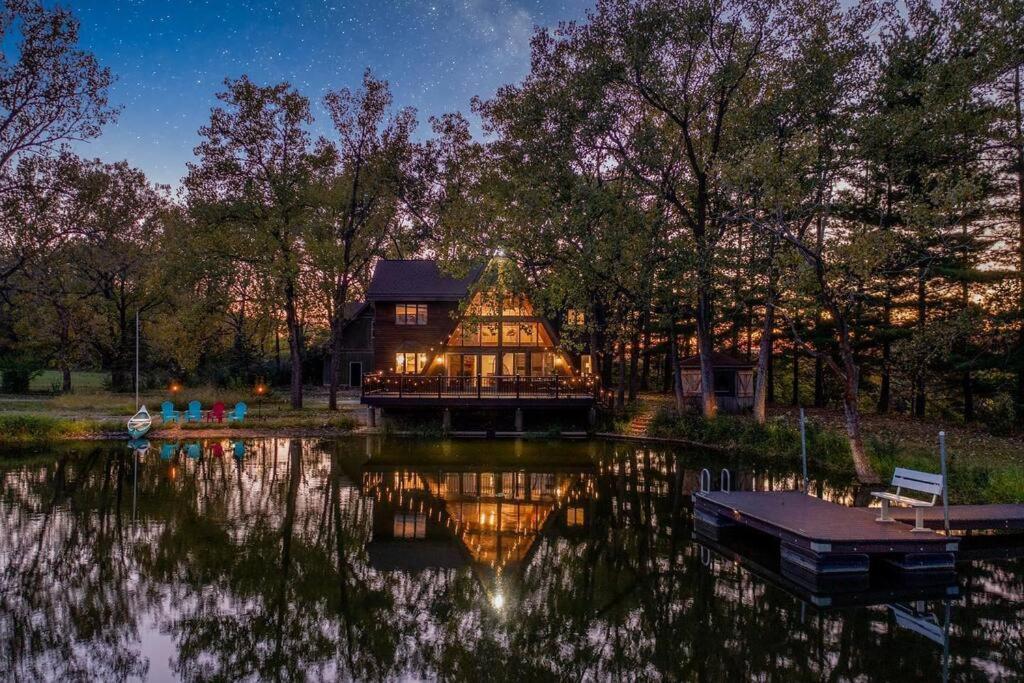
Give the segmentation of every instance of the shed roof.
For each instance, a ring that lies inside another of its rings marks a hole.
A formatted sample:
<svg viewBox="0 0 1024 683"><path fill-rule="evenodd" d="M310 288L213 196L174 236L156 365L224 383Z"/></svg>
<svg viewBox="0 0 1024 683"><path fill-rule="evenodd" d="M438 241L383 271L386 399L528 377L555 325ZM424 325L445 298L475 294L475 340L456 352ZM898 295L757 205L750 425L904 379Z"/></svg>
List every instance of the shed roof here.
<svg viewBox="0 0 1024 683"><path fill-rule="evenodd" d="M751 368L755 365L753 362L740 359L728 354L717 352L712 352L712 366L717 369L719 368L726 369L730 368L743 369ZM683 359L681 362L681 367L686 368L700 368L700 359L699 355L694 355Z"/></svg>
<svg viewBox="0 0 1024 683"><path fill-rule="evenodd" d="M480 275L483 266L474 266L465 277L456 278L442 272L435 260L419 259L411 260L382 260L377 263L371 282L367 290L367 300L371 302L380 301L459 301L467 295L470 287Z"/></svg>

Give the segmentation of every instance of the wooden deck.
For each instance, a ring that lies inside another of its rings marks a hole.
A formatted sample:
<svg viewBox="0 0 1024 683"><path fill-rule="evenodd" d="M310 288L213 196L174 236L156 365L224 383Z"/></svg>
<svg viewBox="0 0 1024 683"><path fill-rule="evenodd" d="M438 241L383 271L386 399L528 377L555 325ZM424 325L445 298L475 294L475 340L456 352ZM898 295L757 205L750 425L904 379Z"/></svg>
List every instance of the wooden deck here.
<svg viewBox="0 0 1024 683"><path fill-rule="evenodd" d="M873 558L884 559L901 570L911 572L952 571L960 541L929 531L915 533L910 525L900 522L881 523L876 521L877 510L846 507L797 492L707 492L694 495L695 525L699 531L714 538L725 528L741 525L779 539L782 564L814 574L858 574L868 572Z"/></svg>
<svg viewBox="0 0 1024 683"><path fill-rule="evenodd" d="M394 375L372 374L365 377L361 393L361 402L371 406L470 407L533 407L537 408L588 407L596 402L600 390L594 377L535 376L508 376L466 377L439 375Z"/></svg>

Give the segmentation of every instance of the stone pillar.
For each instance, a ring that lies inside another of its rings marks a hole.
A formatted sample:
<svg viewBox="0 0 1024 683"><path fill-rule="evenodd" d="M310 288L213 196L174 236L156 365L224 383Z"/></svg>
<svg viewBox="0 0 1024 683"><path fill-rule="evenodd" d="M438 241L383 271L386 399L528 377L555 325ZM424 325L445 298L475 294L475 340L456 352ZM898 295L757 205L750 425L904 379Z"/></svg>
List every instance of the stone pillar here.
<svg viewBox="0 0 1024 683"><path fill-rule="evenodd" d="M379 407L374 407L374 424L383 427L384 425L384 412L383 408Z"/></svg>
<svg viewBox="0 0 1024 683"><path fill-rule="evenodd" d="M597 411L595 406L591 406L588 412L588 423L591 429L596 428L597 424Z"/></svg>
<svg viewBox="0 0 1024 683"><path fill-rule="evenodd" d="M447 433L451 431L451 410L447 407L443 409L442 422L442 428L443 432Z"/></svg>
<svg viewBox="0 0 1024 683"><path fill-rule="evenodd" d="M377 426L376 413L376 409L372 406L367 406L367 423L369 427L373 428Z"/></svg>
<svg viewBox="0 0 1024 683"><path fill-rule="evenodd" d="M523 432L523 412L522 408L515 408L514 418L515 430L519 432Z"/></svg>

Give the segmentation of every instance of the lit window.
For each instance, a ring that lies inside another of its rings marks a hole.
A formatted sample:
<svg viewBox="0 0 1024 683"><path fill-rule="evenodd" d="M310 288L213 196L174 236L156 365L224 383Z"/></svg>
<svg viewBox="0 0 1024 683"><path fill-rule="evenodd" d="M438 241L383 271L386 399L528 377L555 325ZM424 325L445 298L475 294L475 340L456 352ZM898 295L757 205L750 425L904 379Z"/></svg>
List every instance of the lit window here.
<svg viewBox="0 0 1024 683"><path fill-rule="evenodd" d="M582 354L580 358L581 373L586 375L587 374L593 374L592 358L590 354Z"/></svg>
<svg viewBox="0 0 1024 683"><path fill-rule="evenodd" d="M584 523L584 507L571 507L567 509L567 522L568 526L582 526Z"/></svg>
<svg viewBox="0 0 1024 683"><path fill-rule="evenodd" d="M481 335L481 346L498 346L498 340L499 328L497 324L483 324L480 329Z"/></svg>
<svg viewBox="0 0 1024 683"><path fill-rule="evenodd" d="M425 538L426 524L426 516L422 514L396 514L393 523L393 534L395 538L418 539Z"/></svg>
<svg viewBox="0 0 1024 683"><path fill-rule="evenodd" d="M567 312L567 323L571 326L581 327L585 325L585 314L583 311L575 309L569 309Z"/></svg>
<svg viewBox="0 0 1024 683"><path fill-rule="evenodd" d="M395 320L397 325L427 325L427 304L396 304L396 309Z"/></svg>
<svg viewBox="0 0 1024 683"><path fill-rule="evenodd" d="M399 374L418 374L423 371L427 364L427 354L416 352L398 352L395 357L395 372Z"/></svg>

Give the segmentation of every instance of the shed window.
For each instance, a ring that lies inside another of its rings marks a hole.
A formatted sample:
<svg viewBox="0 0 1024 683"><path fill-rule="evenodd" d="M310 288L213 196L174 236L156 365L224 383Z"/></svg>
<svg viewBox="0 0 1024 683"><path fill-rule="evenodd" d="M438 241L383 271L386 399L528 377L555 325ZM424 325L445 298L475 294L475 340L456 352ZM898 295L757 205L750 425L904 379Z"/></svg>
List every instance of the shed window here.
<svg viewBox="0 0 1024 683"><path fill-rule="evenodd" d="M396 304L396 325L427 325L427 304Z"/></svg>

